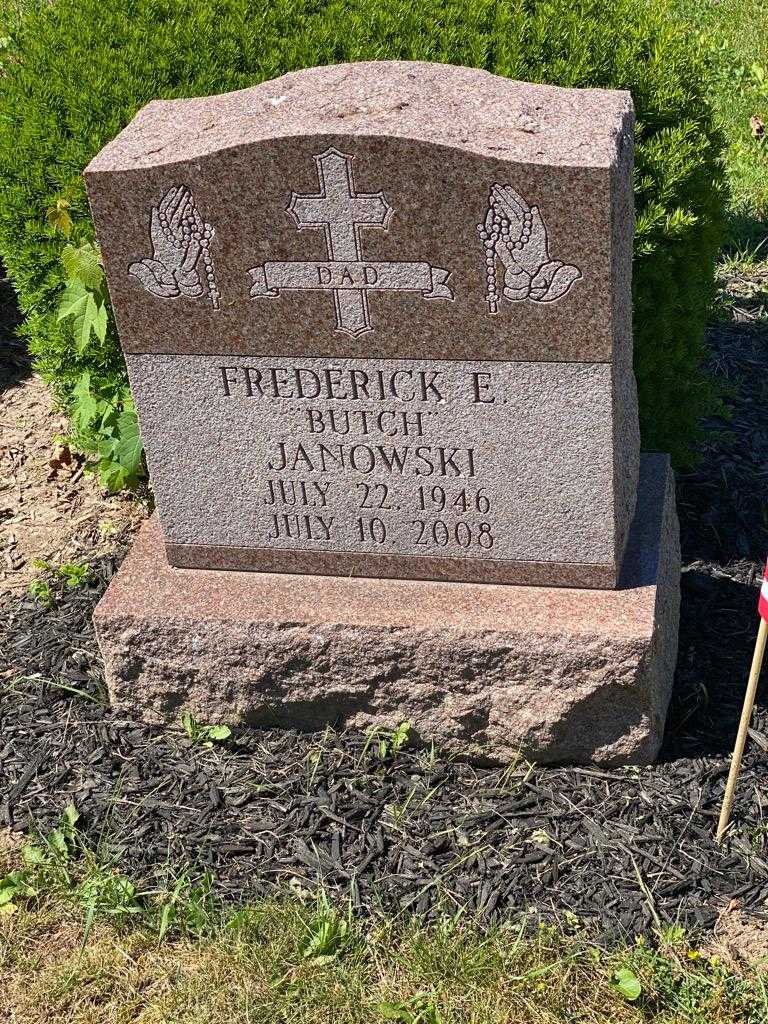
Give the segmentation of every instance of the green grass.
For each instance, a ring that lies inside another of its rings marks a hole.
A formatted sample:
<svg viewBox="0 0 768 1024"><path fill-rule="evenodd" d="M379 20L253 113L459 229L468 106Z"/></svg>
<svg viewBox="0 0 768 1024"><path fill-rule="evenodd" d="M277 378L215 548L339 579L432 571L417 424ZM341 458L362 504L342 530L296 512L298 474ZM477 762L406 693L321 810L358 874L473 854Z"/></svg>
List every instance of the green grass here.
<svg viewBox="0 0 768 1024"><path fill-rule="evenodd" d="M768 240L767 236L762 243L731 248L724 253L718 269L720 288L715 315L722 319L728 320L747 317L752 320L765 322L768 318L768 260L763 258Z"/></svg>
<svg viewBox="0 0 768 1024"><path fill-rule="evenodd" d="M33 1024L121 1024L127 1022L182 1024L238 1024L247 1022L357 1024L394 1019L409 1024L502 1024L676 1022L699 1024L763 1023L768 1017L766 989L758 969L726 965L716 956L679 941L651 946L640 943L608 951L590 942L586 936L543 925L528 935L520 924L481 930L457 918L426 927L417 922L355 921L323 900L306 902L288 896L255 904L235 912L207 915L201 929L172 928L164 934L140 917L120 924L101 917L83 942L83 920L75 910L42 901L0 919L0 972L9 1020Z"/></svg>
<svg viewBox="0 0 768 1024"><path fill-rule="evenodd" d="M712 52L711 100L725 131L728 141L726 167L731 196L730 204L735 242L758 242L768 234L768 15L764 0L678 0L678 8L682 16L688 18ZM767 133L762 140L755 139L750 128L750 119L759 116L766 125Z"/></svg>
<svg viewBox="0 0 768 1024"><path fill-rule="evenodd" d="M633 1024L641 1022L704 1024L763 1024L768 1018L768 992L759 968L725 963L713 949L693 947L679 928L661 930L654 944L638 940L607 950L594 943L571 915L561 927L539 924L533 912L526 921L484 929L458 914L427 926L414 919L355 918L346 902L298 896L295 890L233 910L219 906L212 895L210 877L194 884L182 873L162 888L143 889L102 854L83 847L78 834L76 811L70 806L57 829L23 848L0 845L0 1020L28 1024L285 1024L364 1024L392 1020L410 1024Z"/></svg>

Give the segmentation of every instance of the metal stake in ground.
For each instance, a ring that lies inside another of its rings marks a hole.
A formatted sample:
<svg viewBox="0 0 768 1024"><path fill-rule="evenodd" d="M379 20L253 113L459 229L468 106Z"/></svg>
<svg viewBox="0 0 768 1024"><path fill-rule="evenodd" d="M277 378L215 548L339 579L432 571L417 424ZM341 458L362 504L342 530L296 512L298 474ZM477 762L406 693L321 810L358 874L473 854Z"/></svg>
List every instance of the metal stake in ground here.
<svg viewBox="0 0 768 1024"><path fill-rule="evenodd" d="M761 589L758 608L761 619L753 656L742 712L716 835L717 842L721 840L728 826L744 749L764 656L768 634L768 564L767 562Z"/></svg>

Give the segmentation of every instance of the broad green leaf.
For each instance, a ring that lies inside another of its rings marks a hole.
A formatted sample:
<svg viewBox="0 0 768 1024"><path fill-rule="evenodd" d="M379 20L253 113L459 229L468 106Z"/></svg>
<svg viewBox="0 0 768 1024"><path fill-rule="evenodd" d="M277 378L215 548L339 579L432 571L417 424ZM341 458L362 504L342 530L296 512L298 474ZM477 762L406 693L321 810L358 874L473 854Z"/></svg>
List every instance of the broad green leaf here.
<svg viewBox="0 0 768 1024"><path fill-rule="evenodd" d="M384 1002L379 1002L375 1007L377 1014L382 1018L386 1020L393 1020L407 1023L413 1021L413 1015L407 1008L400 1005Z"/></svg>
<svg viewBox="0 0 768 1024"><path fill-rule="evenodd" d="M108 324L108 320L106 304L102 302L98 302L96 316L93 323L92 328L95 334L100 341L105 341Z"/></svg>
<svg viewBox="0 0 768 1024"><path fill-rule="evenodd" d="M62 827L70 832L74 831L76 824L80 817L79 813L74 802L70 802L66 806L62 816Z"/></svg>
<svg viewBox="0 0 768 1024"><path fill-rule="evenodd" d="M128 472L130 476L135 476L141 472L142 464L142 445L136 413L131 412L124 412L119 416L117 425L118 431L118 439L113 451L114 457Z"/></svg>
<svg viewBox="0 0 768 1024"><path fill-rule="evenodd" d="M56 853L63 859L68 859L69 855L69 847L65 836L61 829L54 829L47 837L49 844Z"/></svg>
<svg viewBox="0 0 768 1024"><path fill-rule="evenodd" d="M90 374L87 370L79 378L72 392L73 402L71 412L79 428L84 430L93 422L98 413L99 403L90 390Z"/></svg>
<svg viewBox="0 0 768 1024"><path fill-rule="evenodd" d="M104 443L109 449L100 453L106 455L111 458L116 441L117 427L118 420L120 413L116 405L112 401L102 400L99 405L99 414L101 418L99 426L99 433L108 440Z"/></svg>
<svg viewBox="0 0 768 1024"><path fill-rule="evenodd" d="M25 846L22 851L22 858L25 863L31 866L37 866L45 864L47 861L45 851L38 846L32 845L30 846Z"/></svg>
<svg viewBox="0 0 768 1024"><path fill-rule="evenodd" d="M135 885L127 878L121 875L116 878L115 886L121 897L126 901L130 901L135 897L136 891Z"/></svg>
<svg viewBox="0 0 768 1024"><path fill-rule="evenodd" d="M17 869L10 872L0 879L0 891L10 887L17 888L25 881L26 873L23 869Z"/></svg>
<svg viewBox="0 0 768 1024"><path fill-rule="evenodd" d="M101 486L111 493L115 493L123 489L127 484L130 478L129 474L120 464L109 459L102 459L99 464L98 469L99 481Z"/></svg>
<svg viewBox="0 0 768 1024"><path fill-rule="evenodd" d="M85 287L94 290L100 287L104 279L104 272L102 268L98 251L88 242L77 248L71 245L66 245L61 255L62 262L69 278L79 280Z"/></svg>
<svg viewBox="0 0 768 1024"><path fill-rule="evenodd" d="M85 288L80 282L73 282L68 285L63 293L58 309L57 319L60 321L68 317L78 315L84 307L89 295L88 291Z"/></svg>
<svg viewBox="0 0 768 1024"><path fill-rule="evenodd" d="M92 293L84 289L82 285L75 283L67 288L62 298L57 317L59 321L69 317L73 318L73 332L79 353L86 347L90 339L91 332L99 315L99 308ZM103 331L106 332L106 324Z"/></svg>
<svg viewBox="0 0 768 1024"><path fill-rule="evenodd" d="M614 986L625 999L631 1002L635 1001L640 997L642 990L641 983L635 974L627 968L620 968L613 973L613 982Z"/></svg>
<svg viewBox="0 0 768 1024"><path fill-rule="evenodd" d="M0 907L12 901L18 891L18 886L12 885L0 887Z"/></svg>
<svg viewBox="0 0 768 1024"><path fill-rule="evenodd" d="M109 462L114 462L114 450L118 440L113 436L106 436L104 421L108 418L106 416L100 425L100 431L103 437L98 444L98 450L101 458Z"/></svg>
<svg viewBox="0 0 768 1024"><path fill-rule="evenodd" d="M75 315L74 320L74 334L78 352L82 352L88 344L93 327L98 311L95 300L90 293L86 300L85 306L82 312Z"/></svg>
<svg viewBox="0 0 768 1024"><path fill-rule="evenodd" d="M208 728L207 732L210 739L219 741L228 739L231 735L231 729L225 725L215 725Z"/></svg>

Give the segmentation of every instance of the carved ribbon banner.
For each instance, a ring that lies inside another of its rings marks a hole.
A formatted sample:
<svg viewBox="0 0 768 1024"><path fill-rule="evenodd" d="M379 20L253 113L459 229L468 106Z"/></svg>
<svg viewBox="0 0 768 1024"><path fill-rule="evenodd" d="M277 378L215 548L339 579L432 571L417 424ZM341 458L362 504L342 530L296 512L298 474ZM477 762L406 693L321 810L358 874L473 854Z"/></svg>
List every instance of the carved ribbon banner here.
<svg viewBox="0 0 768 1024"><path fill-rule="evenodd" d="M425 299L437 298L452 299L453 293L446 283L450 272L423 262L359 262L353 263L311 261L307 262L269 262L248 271L254 283L250 291L251 298L279 296L279 289L361 290L396 290L421 292Z"/></svg>

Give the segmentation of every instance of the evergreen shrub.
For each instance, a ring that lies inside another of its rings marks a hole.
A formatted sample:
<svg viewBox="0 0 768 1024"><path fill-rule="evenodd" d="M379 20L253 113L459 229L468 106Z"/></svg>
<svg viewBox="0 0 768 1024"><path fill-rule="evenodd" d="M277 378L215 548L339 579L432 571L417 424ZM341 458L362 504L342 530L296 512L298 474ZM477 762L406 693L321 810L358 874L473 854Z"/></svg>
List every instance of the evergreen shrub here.
<svg viewBox="0 0 768 1024"><path fill-rule="evenodd" d="M57 0L11 0L11 13L0 17L0 251L26 317L23 328L40 371L64 405L76 402L86 379L89 403L104 402L114 410L117 395L125 394L125 372L110 314L108 330L93 331L86 345L74 339L71 319L57 317L67 274L61 259L65 246L81 247L94 238L81 176L85 164L151 99L211 94L245 87L304 66L370 59L415 59L477 66L508 77L567 86L630 89L638 115L635 192L637 216L634 277L635 354L644 447L671 451L679 464L687 458L701 418L718 405L714 387L702 371L704 324L714 287L714 263L724 232L723 140L707 101L707 58L699 38L670 15L669 0Z"/></svg>

